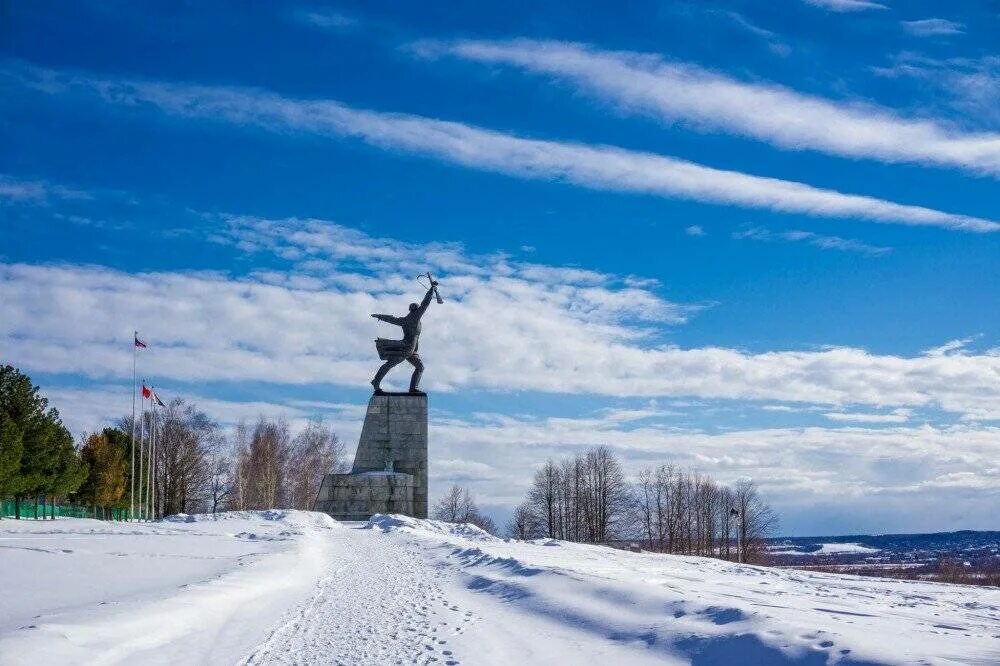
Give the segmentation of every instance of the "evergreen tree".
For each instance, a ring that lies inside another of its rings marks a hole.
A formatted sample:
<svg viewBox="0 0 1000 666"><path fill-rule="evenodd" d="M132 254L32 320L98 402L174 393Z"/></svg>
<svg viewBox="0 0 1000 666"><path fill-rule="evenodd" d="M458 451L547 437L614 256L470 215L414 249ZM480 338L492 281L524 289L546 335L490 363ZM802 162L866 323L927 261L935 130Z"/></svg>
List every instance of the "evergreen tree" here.
<svg viewBox="0 0 1000 666"><path fill-rule="evenodd" d="M22 496L35 499L35 518L38 517L38 501L51 491L53 481L58 472L60 457L60 451L67 441L71 444L72 438L59 419L57 410L51 409L31 416L24 431L23 440L24 447L21 464L22 488ZM42 403L47 404L47 400L41 398Z"/></svg>
<svg viewBox="0 0 1000 666"><path fill-rule="evenodd" d="M70 437L62 437L58 449L56 469L49 486L49 491L53 498L52 517L54 518L54 505L57 498L63 498L77 491L88 476L88 466L83 462ZM69 433L64 430L66 436Z"/></svg>
<svg viewBox="0 0 1000 666"><path fill-rule="evenodd" d="M28 377L9 365L0 366L0 410L4 423L3 437L5 453L5 457L15 458L12 449L17 448L16 440L20 442L21 454L17 455L18 463L17 469L9 473L5 486L9 486L9 491L15 498L15 516L19 517L20 510L19 503L24 493L30 490L32 482L38 480L24 475L26 452L34 442L27 432L29 428L36 432L44 414L44 410L47 404L37 393L37 388L32 386Z"/></svg>
<svg viewBox="0 0 1000 666"><path fill-rule="evenodd" d="M57 410L48 408L48 401L38 393L38 387L32 386L30 379L11 365L0 366L0 413L2 417L2 459L15 458L16 440L20 439L21 446L20 463L16 472L9 474L4 484L15 497L15 515L20 518L20 501L26 497L38 498L62 488L71 488L80 476L75 464L72 437L60 421ZM37 502L35 512L37 518Z"/></svg>
<svg viewBox="0 0 1000 666"><path fill-rule="evenodd" d="M0 500L20 491L20 467L23 448L21 433L12 419L8 417L4 411L0 408Z"/></svg>

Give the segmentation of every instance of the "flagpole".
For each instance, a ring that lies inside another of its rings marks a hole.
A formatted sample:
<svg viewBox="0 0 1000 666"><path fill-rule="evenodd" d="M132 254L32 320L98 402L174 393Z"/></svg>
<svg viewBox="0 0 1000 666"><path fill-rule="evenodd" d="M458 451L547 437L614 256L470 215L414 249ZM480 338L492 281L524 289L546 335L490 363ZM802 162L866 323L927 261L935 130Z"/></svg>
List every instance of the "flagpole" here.
<svg viewBox="0 0 1000 666"><path fill-rule="evenodd" d="M138 501L140 515L144 508L144 501L143 482L145 479L143 467L143 458L145 454L145 398L144 395L140 397L140 433L139 466L139 503ZM145 380L142 385L145 386Z"/></svg>
<svg viewBox="0 0 1000 666"><path fill-rule="evenodd" d="M154 471L155 459L156 425L156 404L151 396L151 441L149 459L149 467L150 491L149 500L150 510L149 514L151 520L155 518L155 475ZM151 395L155 396L155 392Z"/></svg>
<svg viewBox="0 0 1000 666"><path fill-rule="evenodd" d="M136 391L136 366L137 348L135 341L137 338L137 331L134 331L133 348L133 377L131 439L131 475L130 510L129 519L134 521L135 513L135 432L136 428L135 415Z"/></svg>

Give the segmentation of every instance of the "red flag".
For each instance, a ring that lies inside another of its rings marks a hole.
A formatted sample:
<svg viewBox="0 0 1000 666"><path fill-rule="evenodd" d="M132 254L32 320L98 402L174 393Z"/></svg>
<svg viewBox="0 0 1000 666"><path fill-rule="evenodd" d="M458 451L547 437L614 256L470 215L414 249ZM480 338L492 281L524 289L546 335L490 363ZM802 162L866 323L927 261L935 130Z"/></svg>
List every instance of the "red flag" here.
<svg viewBox="0 0 1000 666"><path fill-rule="evenodd" d="M143 399L147 399L151 397L152 393L150 389L144 384L143 383L141 395Z"/></svg>
<svg viewBox="0 0 1000 666"><path fill-rule="evenodd" d="M143 349L147 348L147 344L143 341L138 338L136 332L134 335L134 346L137 348Z"/></svg>
<svg viewBox="0 0 1000 666"><path fill-rule="evenodd" d="M157 394L153 390L152 395L152 399L158 406L165 407L165 405Z"/></svg>

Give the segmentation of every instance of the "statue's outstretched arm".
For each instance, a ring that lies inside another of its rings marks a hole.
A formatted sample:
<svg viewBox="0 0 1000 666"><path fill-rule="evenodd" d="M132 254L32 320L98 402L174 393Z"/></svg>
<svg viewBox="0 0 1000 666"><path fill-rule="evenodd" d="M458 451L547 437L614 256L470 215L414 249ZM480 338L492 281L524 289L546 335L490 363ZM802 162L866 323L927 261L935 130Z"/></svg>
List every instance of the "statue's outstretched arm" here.
<svg viewBox="0 0 1000 666"><path fill-rule="evenodd" d="M371 314L372 317L385 322L396 325L403 325L403 319L395 316L384 314Z"/></svg>

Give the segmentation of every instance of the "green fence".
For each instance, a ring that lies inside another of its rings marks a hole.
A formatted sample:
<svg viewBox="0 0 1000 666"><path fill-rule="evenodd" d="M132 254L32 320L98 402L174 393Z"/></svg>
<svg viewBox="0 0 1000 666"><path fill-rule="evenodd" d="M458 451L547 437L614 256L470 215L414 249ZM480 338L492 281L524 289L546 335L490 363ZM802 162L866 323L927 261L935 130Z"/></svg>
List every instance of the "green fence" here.
<svg viewBox="0 0 1000 666"><path fill-rule="evenodd" d="M43 504L22 500L20 504L20 515L22 519L34 519L37 510L38 519L56 517L93 518L115 520L126 520L129 513L128 509L112 509L104 510L90 506L76 505ZM13 499L0 500L0 517L6 518L15 516L15 503Z"/></svg>

